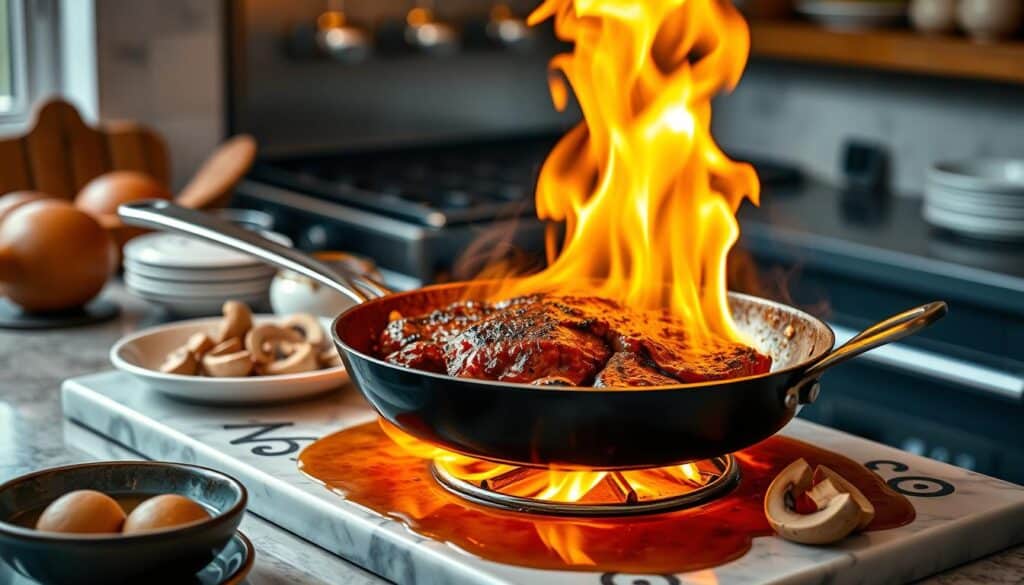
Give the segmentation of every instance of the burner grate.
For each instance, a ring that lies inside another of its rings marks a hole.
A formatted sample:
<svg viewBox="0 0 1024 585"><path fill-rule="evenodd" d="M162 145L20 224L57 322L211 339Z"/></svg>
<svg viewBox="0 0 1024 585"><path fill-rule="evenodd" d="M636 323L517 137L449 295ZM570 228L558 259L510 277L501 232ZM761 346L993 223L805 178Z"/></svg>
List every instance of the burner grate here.
<svg viewBox="0 0 1024 585"><path fill-rule="evenodd" d="M558 501L545 498L527 486L543 484L548 470L539 468L517 467L491 478L476 480L459 478L446 467L435 461L431 464L431 473L441 486L457 496L481 504L513 511L554 515L595 517L604 516L625 516L670 511L698 506L725 495L736 486L740 478L739 468L731 454L689 464L697 471L692 479L669 473L667 468L647 470L615 471L604 472L600 481L581 498L576 501Z"/></svg>

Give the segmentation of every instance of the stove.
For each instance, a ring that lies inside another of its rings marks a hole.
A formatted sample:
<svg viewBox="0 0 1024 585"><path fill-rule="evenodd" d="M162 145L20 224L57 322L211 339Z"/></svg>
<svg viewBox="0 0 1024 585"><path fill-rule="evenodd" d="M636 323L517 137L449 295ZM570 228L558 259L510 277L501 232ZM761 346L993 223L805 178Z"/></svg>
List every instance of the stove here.
<svg viewBox="0 0 1024 585"><path fill-rule="evenodd" d="M176 402L148 391L126 373L106 372L68 380L62 389L65 417L150 458L193 462L221 469L239 478L249 488L251 511L340 556L386 578L403 583L737 583L900 582L920 578L1024 541L1024 488L796 419L775 437L731 456L665 469L591 475L593 485L574 503L543 497L529 485L541 470L424 457L409 446L397 443L354 389L347 388L314 400L285 405L223 409ZM806 547L766 534L760 505L764 488L780 467L797 456L827 464L872 489L865 492L872 500L889 493L869 531L830 547Z"/></svg>
<svg viewBox="0 0 1024 585"><path fill-rule="evenodd" d="M308 250L337 249L369 256L384 268L428 283L451 272L454 265L474 255L473 248L488 252L503 247L516 253L540 257L544 244L544 223L535 217L534 192L538 171L559 136L551 133L452 143L436 143L404 148L270 158L258 162L238 188L232 205L263 210L275 218L274 229L291 237L300 248ZM801 179L797 169L763 158L754 162L763 185L797 184Z"/></svg>

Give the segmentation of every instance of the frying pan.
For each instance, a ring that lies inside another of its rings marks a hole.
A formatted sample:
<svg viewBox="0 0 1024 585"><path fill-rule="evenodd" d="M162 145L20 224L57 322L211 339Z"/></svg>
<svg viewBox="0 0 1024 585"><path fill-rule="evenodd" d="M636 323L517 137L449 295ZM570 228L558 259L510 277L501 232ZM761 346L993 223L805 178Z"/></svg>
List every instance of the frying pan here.
<svg viewBox="0 0 1024 585"><path fill-rule="evenodd" d="M304 275L347 295L358 304L334 319L331 334L354 383L380 415L406 433L455 452L502 463L572 469L625 469L667 466L734 452L771 436L792 419L800 405L814 402L819 392L818 379L827 369L873 348L911 335L942 317L948 311L945 302L934 302L898 314L870 327L833 351L834 334L824 322L795 308L753 296L729 293L734 322L773 360L772 372L748 377L691 384L625 389L546 387L446 376L391 364L374 356L374 344L392 311L414 316L472 296L476 283L447 284L393 294L379 284L353 274L340 273L302 253L211 216L162 201L143 201L120 206L119 213L128 224L184 233L253 254L267 262Z"/></svg>

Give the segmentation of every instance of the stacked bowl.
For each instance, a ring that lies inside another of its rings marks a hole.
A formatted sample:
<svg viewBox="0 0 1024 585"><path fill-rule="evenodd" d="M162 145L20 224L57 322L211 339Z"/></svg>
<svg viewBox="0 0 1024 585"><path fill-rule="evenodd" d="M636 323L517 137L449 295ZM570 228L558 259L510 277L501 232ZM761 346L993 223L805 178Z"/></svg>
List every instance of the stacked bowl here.
<svg viewBox="0 0 1024 585"><path fill-rule="evenodd" d="M151 233L133 239L124 248L124 281L128 290L140 298L161 306L178 316L203 316L220 314L222 304L227 300L232 299L244 302L257 310L267 307L269 287L276 270L253 257L186 236L164 233ZM286 245L292 244L286 237L270 232L262 232L266 236Z"/></svg>
<svg viewBox="0 0 1024 585"><path fill-rule="evenodd" d="M973 238L1001 241L1024 241L1024 160L1000 159L977 159L975 160L935 163L929 171L926 184L923 212L925 220L932 225Z"/></svg>

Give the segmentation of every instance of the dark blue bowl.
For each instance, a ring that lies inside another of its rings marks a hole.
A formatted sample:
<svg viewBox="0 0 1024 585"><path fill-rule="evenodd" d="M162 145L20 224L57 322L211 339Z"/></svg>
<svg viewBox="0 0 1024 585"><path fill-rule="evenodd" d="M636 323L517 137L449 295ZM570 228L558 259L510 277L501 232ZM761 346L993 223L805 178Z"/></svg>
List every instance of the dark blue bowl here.
<svg viewBox="0 0 1024 585"><path fill-rule="evenodd" d="M34 472L0 485L0 557L19 573L48 585L81 585L97 583L125 583L145 577L146 582L162 581L177 582L205 567L228 542L236 531L245 511L247 500L246 490L236 479L214 470L186 464L137 461L76 464ZM205 506L211 513L211 519L177 528L136 535L86 535L43 532L10 523L17 514L40 509L64 494L78 489L94 489L114 496L176 494L188 497Z"/></svg>

